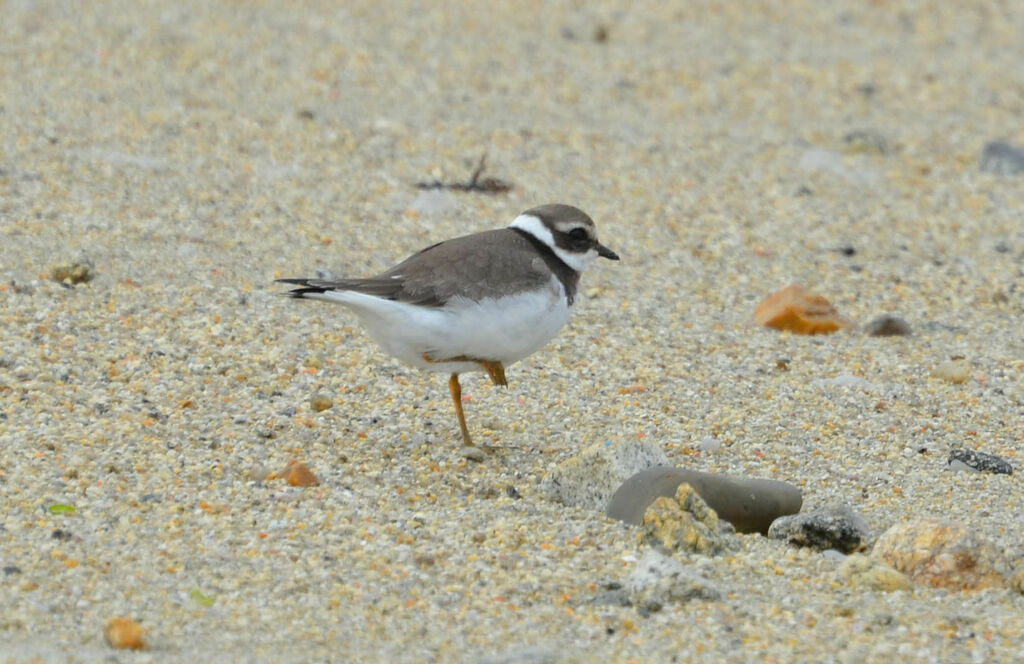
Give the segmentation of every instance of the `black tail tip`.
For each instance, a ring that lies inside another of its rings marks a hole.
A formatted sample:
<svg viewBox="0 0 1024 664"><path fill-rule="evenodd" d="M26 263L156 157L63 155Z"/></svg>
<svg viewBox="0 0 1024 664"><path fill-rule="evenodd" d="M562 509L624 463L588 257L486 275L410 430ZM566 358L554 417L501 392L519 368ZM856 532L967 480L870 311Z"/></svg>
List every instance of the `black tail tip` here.
<svg viewBox="0 0 1024 664"><path fill-rule="evenodd" d="M324 293L327 289L310 285L310 279L300 278L282 278L275 279L275 283L282 283L299 286L299 287L280 294L295 299L303 299L309 294Z"/></svg>

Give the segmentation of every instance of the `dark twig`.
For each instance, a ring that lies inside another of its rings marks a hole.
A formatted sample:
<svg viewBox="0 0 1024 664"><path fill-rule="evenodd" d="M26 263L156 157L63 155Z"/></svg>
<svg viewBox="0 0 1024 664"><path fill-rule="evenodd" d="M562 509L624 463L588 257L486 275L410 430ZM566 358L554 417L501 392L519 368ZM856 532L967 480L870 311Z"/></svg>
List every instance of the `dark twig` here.
<svg viewBox="0 0 1024 664"><path fill-rule="evenodd" d="M438 180L431 182L418 182L415 186L420 189L428 190L435 189L445 189L469 192L475 192L493 194L504 193L512 189L512 184L496 178L480 178L486 168L485 163L487 153L484 151L468 182L462 183L445 183Z"/></svg>

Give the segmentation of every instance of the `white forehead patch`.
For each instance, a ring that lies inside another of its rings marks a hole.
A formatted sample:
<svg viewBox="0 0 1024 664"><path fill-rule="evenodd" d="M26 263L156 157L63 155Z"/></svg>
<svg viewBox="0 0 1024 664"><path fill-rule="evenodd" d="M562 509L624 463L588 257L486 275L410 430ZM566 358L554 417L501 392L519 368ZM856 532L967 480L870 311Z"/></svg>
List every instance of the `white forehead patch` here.
<svg viewBox="0 0 1024 664"><path fill-rule="evenodd" d="M557 246L551 231L538 217L527 214L521 214L514 219L509 227L519 229L528 233L552 249L555 255L575 271L582 272L597 256L596 249L591 249L584 253L569 252Z"/></svg>

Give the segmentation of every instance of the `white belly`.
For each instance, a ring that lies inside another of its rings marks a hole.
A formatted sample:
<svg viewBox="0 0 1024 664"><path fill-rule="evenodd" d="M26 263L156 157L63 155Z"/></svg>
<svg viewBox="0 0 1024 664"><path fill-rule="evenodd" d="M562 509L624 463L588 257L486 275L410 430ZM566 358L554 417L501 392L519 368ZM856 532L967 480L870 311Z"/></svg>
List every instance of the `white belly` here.
<svg viewBox="0 0 1024 664"><path fill-rule="evenodd" d="M463 357L500 362L506 366L523 359L541 348L557 334L568 320L570 310L561 283L553 277L546 289L500 299L486 299L478 302L457 298L449 301L444 307L428 308L378 298L348 291L329 291L316 298L346 305L360 316L370 336L375 339L385 352L411 365L425 369L458 373L483 369L473 362L443 362L447 358Z"/></svg>

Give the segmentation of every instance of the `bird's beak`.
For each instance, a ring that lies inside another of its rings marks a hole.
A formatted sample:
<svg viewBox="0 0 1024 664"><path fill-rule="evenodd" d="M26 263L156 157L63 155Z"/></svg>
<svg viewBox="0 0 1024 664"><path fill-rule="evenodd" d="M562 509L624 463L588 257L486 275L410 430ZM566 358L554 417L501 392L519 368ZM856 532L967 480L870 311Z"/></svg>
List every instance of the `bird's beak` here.
<svg viewBox="0 0 1024 664"><path fill-rule="evenodd" d="M607 247L597 242L595 247L599 256L608 259L617 261L620 260L619 256L613 251Z"/></svg>

